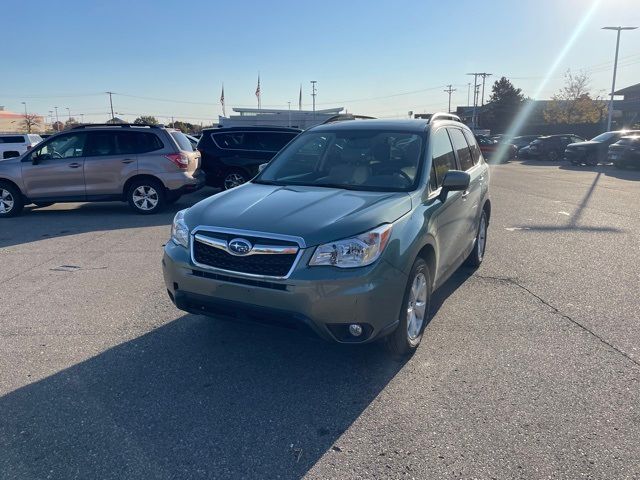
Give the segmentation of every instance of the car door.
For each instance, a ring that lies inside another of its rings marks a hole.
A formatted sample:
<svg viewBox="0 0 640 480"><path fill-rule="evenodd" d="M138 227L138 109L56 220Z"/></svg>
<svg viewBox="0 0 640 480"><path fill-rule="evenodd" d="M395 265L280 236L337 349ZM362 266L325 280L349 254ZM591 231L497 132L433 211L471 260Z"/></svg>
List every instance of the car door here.
<svg viewBox="0 0 640 480"><path fill-rule="evenodd" d="M57 201L81 201L85 199L84 165L84 149L86 141L86 133L81 131L74 131L55 136L37 147L22 160L22 176L26 195L31 199L49 199Z"/></svg>
<svg viewBox="0 0 640 480"><path fill-rule="evenodd" d="M439 198L442 182L447 172L458 168L452 144L446 128L441 128L432 132L430 139L432 162L432 168L430 174L430 194L428 200L429 206L432 208L438 246L438 276L447 275L456 265L458 259L461 255L468 232L468 219L465 213L466 204L463 200L463 192L450 192L444 201Z"/></svg>
<svg viewBox="0 0 640 480"><path fill-rule="evenodd" d="M137 171L136 137L137 132L117 130L113 129L87 132L87 140L84 170L85 174L86 192L88 199L96 199L122 195L125 180Z"/></svg>
<svg viewBox="0 0 640 480"><path fill-rule="evenodd" d="M484 176L484 170L479 163L474 163L472 152L462 129L454 127L447 127L460 169L470 174L470 183L468 189L461 194L461 200L464 210L466 221L465 231L462 233L463 237L461 240L464 251L470 251L476 236L477 226L479 215L480 203L482 199Z"/></svg>

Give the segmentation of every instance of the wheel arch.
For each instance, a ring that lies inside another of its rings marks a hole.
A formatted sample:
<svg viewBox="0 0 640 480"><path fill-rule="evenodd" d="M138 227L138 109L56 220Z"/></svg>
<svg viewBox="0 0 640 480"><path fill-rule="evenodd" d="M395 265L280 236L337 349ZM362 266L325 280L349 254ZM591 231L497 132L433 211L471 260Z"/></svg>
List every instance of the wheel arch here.
<svg viewBox="0 0 640 480"><path fill-rule="evenodd" d="M23 197L23 198L27 199L22 189L16 182L8 178L0 177L0 184L7 184L17 189Z"/></svg>
<svg viewBox="0 0 640 480"><path fill-rule="evenodd" d="M123 198L126 198L128 192L130 188L132 183L139 180L152 180L159 183L161 185L166 189L166 187L162 181L162 180L157 177L153 175L147 174L136 174L126 180L122 190Z"/></svg>

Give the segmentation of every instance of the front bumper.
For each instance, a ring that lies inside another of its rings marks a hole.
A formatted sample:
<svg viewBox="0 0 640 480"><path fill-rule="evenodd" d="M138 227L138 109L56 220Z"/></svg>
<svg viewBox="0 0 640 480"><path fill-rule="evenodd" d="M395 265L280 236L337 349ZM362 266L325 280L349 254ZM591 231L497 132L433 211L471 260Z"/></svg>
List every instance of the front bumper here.
<svg viewBox="0 0 640 480"><path fill-rule="evenodd" d="M195 267L191 261L189 251L168 241L162 262L165 285L172 300L179 309L192 313L214 316L220 315L247 318L256 321L309 329L324 339L345 343L365 343L370 342L392 331L397 324L408 276L383 259L370 266L356 269L340 269L332 267L308 267L307 263L315 248L309 248L304 251L299 263L289 278L281 280L252 278ZM359 323L365 332L359 337L351 337L348 333L348 324Z"/></svg>
<svg viewBox="0 0 640 480"><path fill-rule="evenodd" d="M564 152L564 158L568 161L574 163L579 163L584 162L587 156L587 152L583 150L566 149Z"/></svg>

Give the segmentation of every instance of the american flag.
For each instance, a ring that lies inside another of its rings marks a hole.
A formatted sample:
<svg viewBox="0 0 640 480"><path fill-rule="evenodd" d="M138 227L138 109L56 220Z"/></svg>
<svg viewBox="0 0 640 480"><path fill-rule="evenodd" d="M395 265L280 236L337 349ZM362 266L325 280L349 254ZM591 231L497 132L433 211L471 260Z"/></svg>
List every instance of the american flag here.
<svg viewBox="0 0 640 480"><path fill-rule="evenodd" d="M220 100L222 107L223 116L227 117L226 116L225 105L224 86L223 84L222 86L222 90Z"/></svg>
<svg viewBox="0 0 640 480"><path fill-rule="evenodd" d="M260 75L258 75L257 87L255 93L256 96L258 100L258 108L260 108L261 100L261 96L260 79Z"/></svg>

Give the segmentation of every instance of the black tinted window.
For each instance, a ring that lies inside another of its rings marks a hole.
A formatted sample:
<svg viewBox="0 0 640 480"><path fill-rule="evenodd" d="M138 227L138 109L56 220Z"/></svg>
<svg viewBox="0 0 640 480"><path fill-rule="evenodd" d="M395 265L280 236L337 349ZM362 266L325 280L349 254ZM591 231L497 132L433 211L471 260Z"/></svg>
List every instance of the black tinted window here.
<svg viewBox="0 0 640 480"><path fill-rule="evenodd" d="M251 150L277 152L293 138L296 134L280 132L230 132L226 133L213 133L212 137L218 147L224 149Z"/></svg>
<svg viewBox="0 0 640 480"><path fill-rule="evenodd" d="M467 141L470 148L472 158L474 165L477 165L480 161L481 156L481 152L473 134L467 131L463 131L465 137Z"/></svg>
<svg viewBox="0 0 640 480"><path fill-rule="evenodd" d="M13 143L25 143L25 139L24 136L0 136L0 143L6 143L4 144Z"/></svg>
<svg viewBox="0 0 640 480"><path fill-rule="evenodd" d="M448 134L445 129L440 129L432 134L430 141L432 146L432 162L433 162L430 180L432 190L439 188L446 173L450 170L456 170L455 158L452 145Z"/></svg>
<svg viewBox="0 0 640 480"><path fill-rule="evenodd" d="M456 128L448 129L451 139L454 148L457 154L460 165L461 170L468 170L474 166L474 164L469 147L462 131Z"/></svg>
<svg viewBox="0 0 640 480"><path fill-rule="evenodd" d="M162 149L164 148L164 145L157 135L152 133L140 132L135 132L136 142L136 153L146 153Z"/></svg>
<svg viewBox="0 0 640 480"><path fill-rule="evenodd" d="M296 134L284 133L268 133L257 139L259 144L261 143L265 150L272 151L279 151L296 136Z"/></svg>
<svg viewBox="0 0 640 480"><path fill-rule="evenodd" d="M116 153L115 132L109 131L103 131L101 132L90 132L88 135L88 139L87 146L85 150L85 156L98 156L115 155Z"/></svg>

